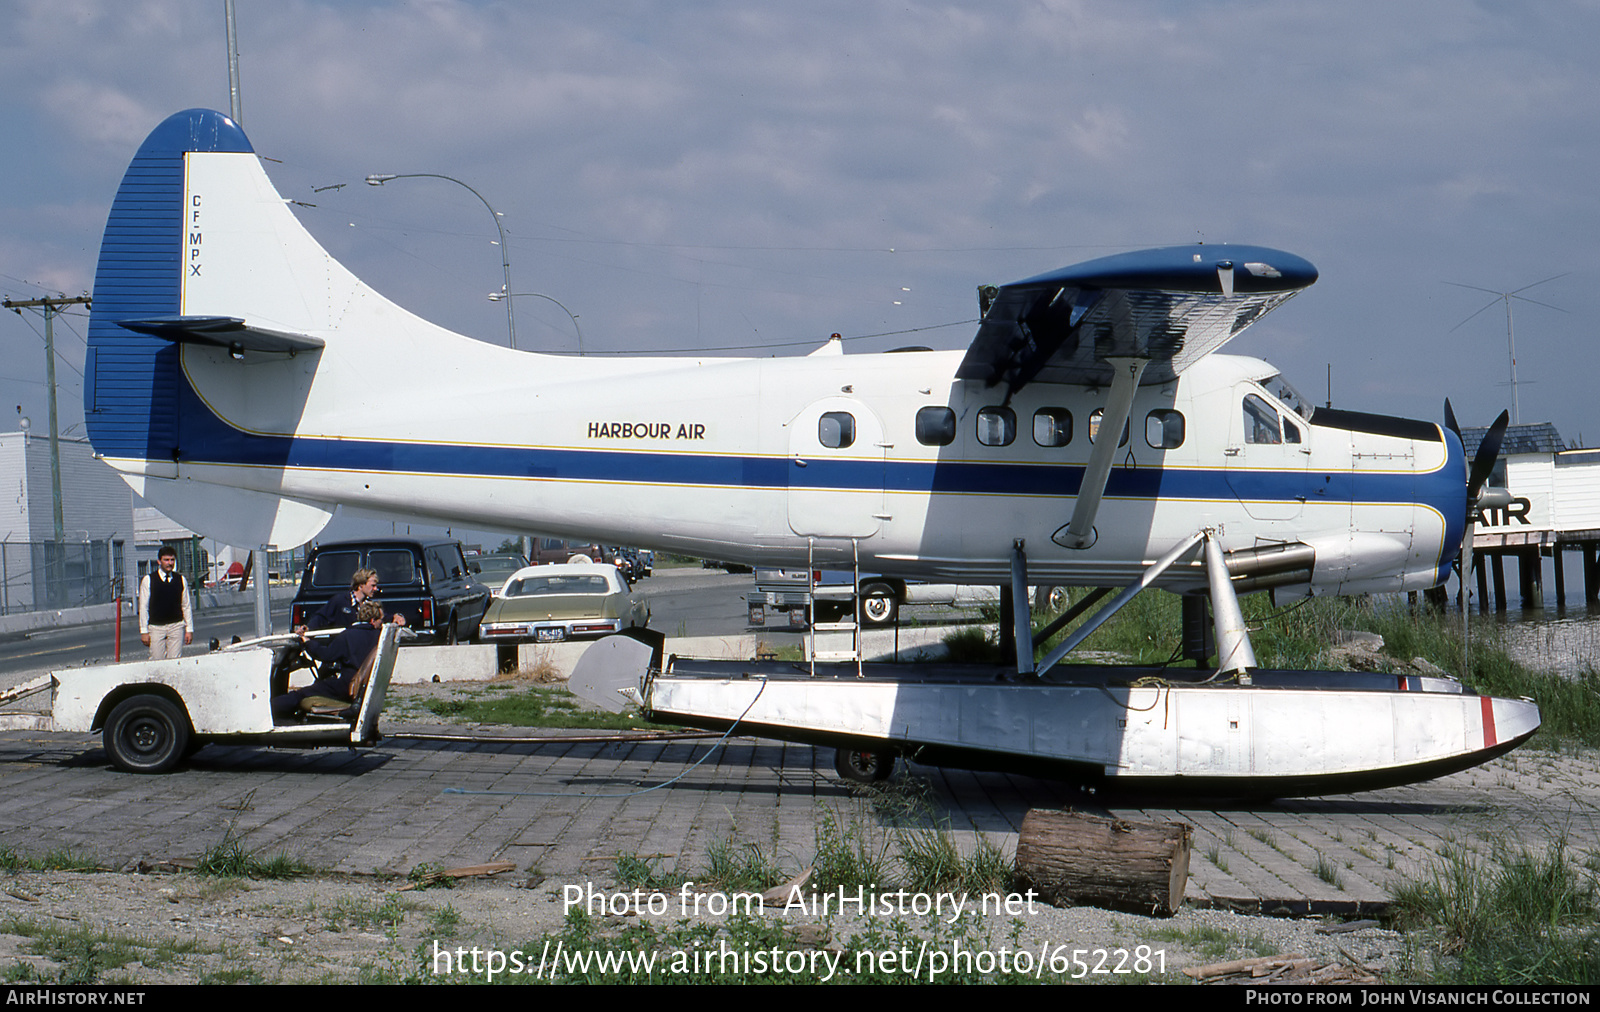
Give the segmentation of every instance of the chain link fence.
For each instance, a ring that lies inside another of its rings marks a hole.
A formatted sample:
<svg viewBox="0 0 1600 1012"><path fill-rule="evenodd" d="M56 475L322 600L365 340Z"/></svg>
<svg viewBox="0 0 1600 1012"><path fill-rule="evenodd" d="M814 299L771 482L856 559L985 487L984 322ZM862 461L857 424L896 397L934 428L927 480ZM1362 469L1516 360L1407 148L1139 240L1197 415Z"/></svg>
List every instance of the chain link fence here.
<svg viewBox="0 0 1600 1012"><path fill-rule="evenodd" d="M92 540L57 544L53 541L31 542L6 542L0 545L0 615L78 607L109 602L135 589L126 585L123 558L124 545L122 541Z"/></svg>

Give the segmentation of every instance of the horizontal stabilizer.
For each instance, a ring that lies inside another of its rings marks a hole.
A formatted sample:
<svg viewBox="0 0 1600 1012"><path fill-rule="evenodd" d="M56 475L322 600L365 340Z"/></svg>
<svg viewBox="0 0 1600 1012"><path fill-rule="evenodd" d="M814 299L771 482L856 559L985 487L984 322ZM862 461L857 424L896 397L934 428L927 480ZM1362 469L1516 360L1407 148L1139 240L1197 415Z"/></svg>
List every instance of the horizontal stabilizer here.
<svg viewBox="0 0 1600 1012"><path fill-rule="evenodd" d="M251 351L258 352L293 353L319 350L325 346L324 340L310 335L250 326L243 319L217 316L168 316L146 319L122 320L117 324L128 330L157 337L180 344L201 344L223 348L233 352Z"/></svg>
<svg viewBox="0 0 1600 1012"><path fill-rule="evenodd" d="M284 550L303 545L320 533L331 519L338 505L293 499L262 492L226 487L183 478L173 479L124 474L124 478L140 496L166 516L202 536L238 547Z"/></svg>

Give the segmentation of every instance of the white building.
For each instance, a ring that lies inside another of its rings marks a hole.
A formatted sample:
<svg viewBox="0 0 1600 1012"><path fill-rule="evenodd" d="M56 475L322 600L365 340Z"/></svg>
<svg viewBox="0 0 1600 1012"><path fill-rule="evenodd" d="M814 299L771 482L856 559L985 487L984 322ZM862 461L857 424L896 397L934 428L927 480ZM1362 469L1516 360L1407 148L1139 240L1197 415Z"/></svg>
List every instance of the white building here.
<svg viewBox="0 0 1600 1012"><path fill-rule="evenodd" d="M95 458L86 438L59 438L63 547L56 551L49 437L23 431L0 434L0 613L74 607L108 601L135 590L133 496L131 490L111 468Z"/></svg>

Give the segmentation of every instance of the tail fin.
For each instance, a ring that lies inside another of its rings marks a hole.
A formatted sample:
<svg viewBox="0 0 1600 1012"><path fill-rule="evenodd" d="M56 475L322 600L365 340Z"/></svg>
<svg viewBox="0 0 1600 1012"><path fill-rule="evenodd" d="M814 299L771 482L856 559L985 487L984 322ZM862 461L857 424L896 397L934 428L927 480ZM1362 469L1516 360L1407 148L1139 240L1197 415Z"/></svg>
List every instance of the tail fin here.
<svg viewBox="0 0 1600 1012"><path fill-rule="evenodd" d="M339 291L349 301L363 287L305 232L276 193L240 127L221 113L196 108L169 117L148 136L128 168L110 211L96 273L85 376L85 425L97 452L159 509L198 532L248 547L300 544L322 530L335 506L282 498L279 486L315 367L296 367L297 380L277 366L227 378L216 370L232 351L274 352L273 359L321 347ZM254 387L255 398L228 397L228 387ZM249 481L238 481L238 466L249 469Z"/></svg>

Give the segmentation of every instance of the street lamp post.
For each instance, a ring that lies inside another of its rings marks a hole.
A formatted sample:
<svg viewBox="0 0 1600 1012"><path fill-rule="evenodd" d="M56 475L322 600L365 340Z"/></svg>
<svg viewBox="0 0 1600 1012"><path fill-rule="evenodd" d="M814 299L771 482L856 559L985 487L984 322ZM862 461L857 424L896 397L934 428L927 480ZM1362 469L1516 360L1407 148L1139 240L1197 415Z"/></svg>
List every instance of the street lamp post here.
<svg viewBox="0 0 1600 1012"><path fill-rule="evenodd" d="M509 303L511 299L519 297L535 297L544 299L555 304L567 314L574 324L578 342L578 353L580 357L584 356L584 350L581 329L578 323L578 317L556 298L540 293L512 293L508 295L503 293L490 293L488 297L491 301L498 301L504 299Z"/></svg>
<svg viewBox="0 0 1600 1012"><path fill-rule="evenodd" d="M367 184L380 187L390 180L410 178L435 178L450 181L465 188L481 201L493 218L500 238L504 284L504 292L510 293L511 289L509 258L509 249L499 214L478 191L463 181L446 175L430 173L412 173L408 174L371 174L366 177ZM506 298L509 346L515 351L516 347L513 307L513 299Z"/></svg>

